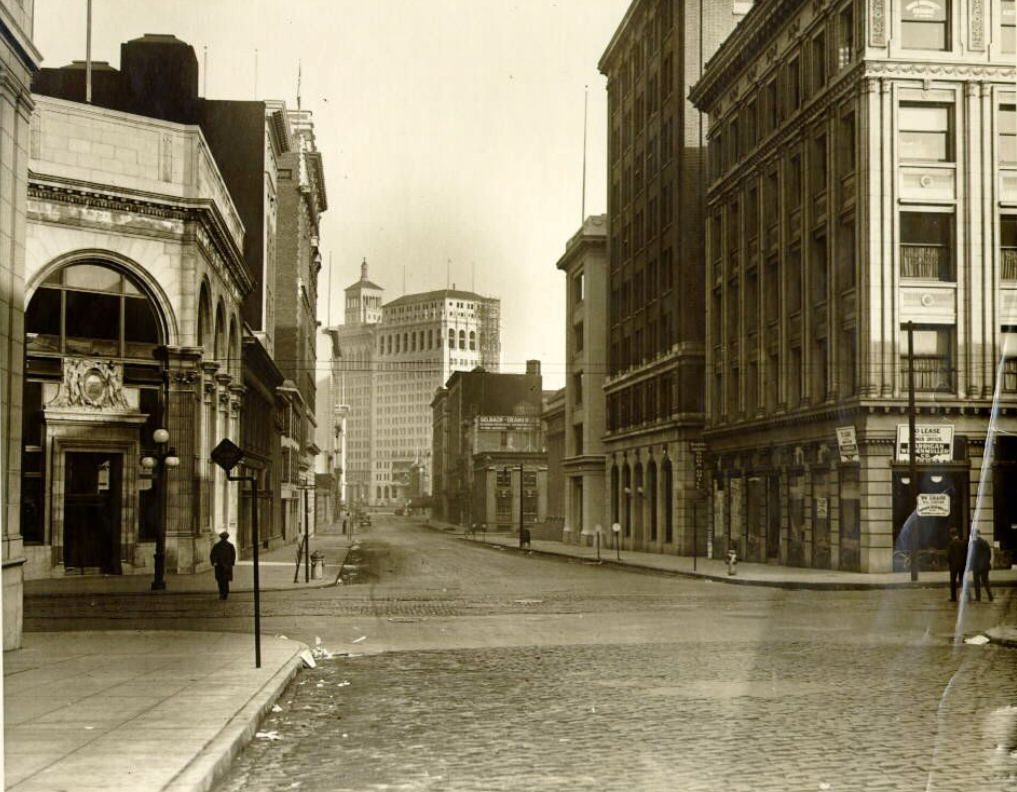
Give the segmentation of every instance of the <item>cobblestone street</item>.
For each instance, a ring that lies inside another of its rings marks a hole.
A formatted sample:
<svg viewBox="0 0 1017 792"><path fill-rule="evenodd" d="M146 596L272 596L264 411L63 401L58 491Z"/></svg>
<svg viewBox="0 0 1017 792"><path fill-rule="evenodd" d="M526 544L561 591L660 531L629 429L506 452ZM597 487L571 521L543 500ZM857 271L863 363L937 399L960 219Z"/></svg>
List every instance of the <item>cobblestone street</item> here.
<svg viewBox="0 0 1017 792"><path fill-rule="evenodd" d="M541 564L535 575L529 557L448 547L448 538L384 526L365 541L368 546L389 546L390 572L380 568L372 614L363 601L337 600L327 648L344 653L299 676L261 727L261 733L238 760L219 792L270 790L934 790L988 792L1017 790L1017 654L1007 648L952 643L953 613L942 591L838 593L747 591L574 566ZM467 552L471 565L446 612L396 605L422 582L398 561L400 545L412 555ZM599 595L579 584L573 596L555 595L555 569L568 581L574 575L598 577ZM1006 604L969 609L972 626L1013 612L1009 591ZM506 579L485 563L515 565L515 579ZM516 599L494 596L492 590L516 591ZM363 591L352 585L340 593L344 599ZM521 598L530 583L542 593Z"/></svg>

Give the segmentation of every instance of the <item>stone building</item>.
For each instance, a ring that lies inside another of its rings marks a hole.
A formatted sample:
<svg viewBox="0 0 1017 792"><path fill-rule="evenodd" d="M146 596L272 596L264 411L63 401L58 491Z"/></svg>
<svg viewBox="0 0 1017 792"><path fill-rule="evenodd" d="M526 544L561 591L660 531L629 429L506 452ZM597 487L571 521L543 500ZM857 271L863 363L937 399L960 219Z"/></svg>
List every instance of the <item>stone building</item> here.
<svg viewBox="0 0 1017 792"><path fill-rule="evenodd" d="M467 526L484 526L486 530L519 531L520 521L529 528L545 522L547 514L547 459L541 422L542 394L539 361L527 361L527 374L500 374L479 370L453 373L444 388L438 389L432 402L434 435L432 457L437 462L434 473L433 513L437 519Z"/></svg>
<svg viewBox="0 0 1017 792"><path fill-rule="evenodd" d="M705 120L687 98L687 89L699 76L702 66L752 4L744 2L681 3L676 0L633 0L598 64L608 83L608 374L604 382L607 416L604 440L608 523L620 523L624 548L680 554L692 552L694 525L705 525L705 513L694 485L693 443L699 443L703 423L704 331L703 327L704 277L702 258L702 172Z"/></svg>
<svg viewBox="0 0 1017 792"><path fill-rule="evenodd" d="M4 383L0 390L0 493L0 538L2 545L3 650L20 648L22 635L23 567L25 559L21 534L21 398L23 366L23 327L25 280L25 232L30 119L33 103L30 93L31 76L42 58L32 43L33 2L0 0L0 184L4 185L0 199L0 382Z"/></svg>
<svg viewBox="0 0 1017 792"><path fill-rule="evenodd" d="M566 388L544 393L541 418L543 437L543 444L547 462L547 507L544 523L539 530L534 532L534 538L548 539L561 541L565 530L566 484L564 461L566 450Z"/></svg>
<svg viewBox="0 0 1017 792"><path fill-rule="evenodd" d="M473 293L449 289L406 295L383 304L383 289L369 280L365 261L359 280L346 289L345 323L337 328L341 357L340 368L346 381L350 410L347 425L350 498L371 505L404 505L409 499L430 493L432 420L429 404L434 392L455 371L468 371L478 366L496 372L500 358L500 301Z"/></svg>
<svg viewBox="0 0 1017 792"><path fill-rule="evenodd" d="M269 102L269 113L285 112L290 129L291 146L278 159L278 202L275 265L275 360L286 381L277 391L282 397L283 423L281 469L283 533L288 536L314 533L315 497L315 457L319 451L315 434L316 420L317 302L321 255L319 249L319 221L327 206L322 160L315 141L313 114L306 110L287 111L281 102Z"/></svg>
<svg viewBox="0 0 1017 792"><path fill-rule="evenodd" d="M604 435L606 431L606 409L604 389L608 360L607 330L608 304L607 215L587 217L583 225L567 243L565 252L556 265L566 277L566 379L564 399L564 449L563 470L564 542L579 541L580 535L589 537L597 525L606 526Z"/></svg>
<svg viewBox="0 0 1017 792"><path fill-rule="evenodd" d="M326 526L341 522L344 510L348 503L346 476L346 445L347 441L346 422L350 409L343 392L338 333L335 328L327 328L319 332L317 342L315 443L319 450L315 463L316 486L315 495L317 526Z"/></svg>
<svg viewBox="0 0 1017 792"><path fill-rule="evenodd" d="M253 286L242 256L244 227L203 135L197 127L36 95L31 139L25 279L25 378L23 388L21 511L27 577L41 577L90 572L152 574L155 539L165 525L167 571L194 571L206 567L208 546L223 517L236 510L236 491L206 473L204 462L219 439L239 433L241 304ZM153 476L140 461L159 452L155 430L165 429L181 465Z"/></svg>
<svg viewBox="0 0 1017 792"><path fill-rule="evenodd" d="M712 530L716 544L734 546L748 560L882 573L908 564L910 546L899 541L902 527L915 507L907 461L908 325L912 327L917 419L919 560L925 567L941 564L950 530L976 526L995 543L1001 563L1017 548L1017 511L1012 500L998 496L1017 485L1014 404L1017 393L1017 126L1015 122L1014 4L952 1L846 0L826 3L766 0L757 4L712 60L690 97L710 117L707 228L707 423L705 435L713 465Z"/></svg>

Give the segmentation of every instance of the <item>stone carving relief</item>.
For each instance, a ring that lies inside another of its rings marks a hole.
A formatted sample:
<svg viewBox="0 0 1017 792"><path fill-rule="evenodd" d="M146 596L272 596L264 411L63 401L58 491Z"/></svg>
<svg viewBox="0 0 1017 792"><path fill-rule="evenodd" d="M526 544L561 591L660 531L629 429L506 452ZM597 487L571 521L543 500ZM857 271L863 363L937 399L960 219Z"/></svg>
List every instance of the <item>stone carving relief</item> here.
<svg viewBox="0 0 1017 792"><path fill-rule="evenodd" d="M122 364L116 362L97 359L79 358L65 358L63 362L63 378L57 394L47 407L81 408L97 410L127 411L132 409L124 393Z"/></svg>
<svg viewBox="0 0 1017 792"><path fill-rule="evenodd" d="M879 47L886 46L887 40L886 33L885 4L885 0L870 0L870 42L872 46Z"/></svg>
<svg viewBox="0 0 1017 792"><path fill-rule="evenodd" d="M985 50L985 5L984 0L971 0L970 5L970 15L969 20L970 28L970 50Z"/></svg>

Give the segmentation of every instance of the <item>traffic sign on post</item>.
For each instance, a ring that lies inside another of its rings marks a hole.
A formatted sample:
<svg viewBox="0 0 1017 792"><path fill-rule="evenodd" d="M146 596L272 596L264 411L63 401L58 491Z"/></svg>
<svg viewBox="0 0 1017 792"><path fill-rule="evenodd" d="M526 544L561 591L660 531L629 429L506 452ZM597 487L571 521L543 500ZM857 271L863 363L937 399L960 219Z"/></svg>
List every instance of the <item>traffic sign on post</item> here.
<svg viewBox="0 0 1017 792"><path fill-rule="evenodd" d="M241 461L244 456L243 450L227 438L221 441L213 450L210 455L213 461L228 473Z"/></svg>

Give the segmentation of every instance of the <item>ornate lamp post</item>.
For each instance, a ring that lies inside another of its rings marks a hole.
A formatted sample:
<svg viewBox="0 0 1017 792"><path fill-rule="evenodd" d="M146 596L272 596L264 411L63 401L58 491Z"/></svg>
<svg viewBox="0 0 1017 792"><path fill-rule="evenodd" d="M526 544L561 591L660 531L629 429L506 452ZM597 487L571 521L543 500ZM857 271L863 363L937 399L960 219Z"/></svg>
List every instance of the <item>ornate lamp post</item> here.
<svg viewBox="0 0 1017 792"><path fill-rule="evenodd" d="M166 470L178 467L180 462L173 447L167 447L170 437L169 432L161 427L153 432L153 440L158 447L158 451L141 459L141 466L147 470L155 472L159 485L158 520L154 558L154 576L151 586L151 591L165 590L165 558L167 507L167 483Z"/></svg>

